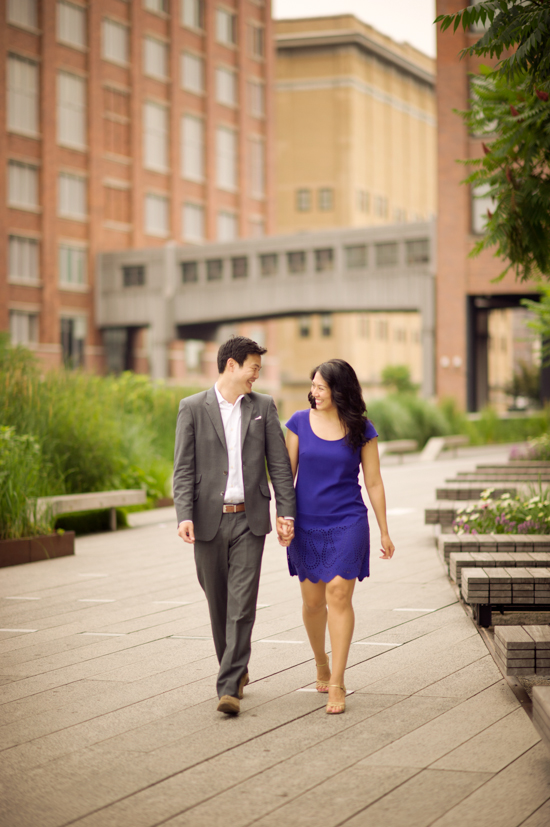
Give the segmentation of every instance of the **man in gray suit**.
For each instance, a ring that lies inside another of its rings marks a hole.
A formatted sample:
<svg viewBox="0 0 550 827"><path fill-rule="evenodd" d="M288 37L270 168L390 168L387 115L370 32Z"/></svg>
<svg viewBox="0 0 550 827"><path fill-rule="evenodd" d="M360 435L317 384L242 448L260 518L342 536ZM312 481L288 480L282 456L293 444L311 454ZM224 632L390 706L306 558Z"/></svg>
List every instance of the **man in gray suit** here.
<svg viewBox="0 0 550 827"><path fill-rule="evenodd" d="M277 532L282 543L286 546L294 534L295 496L289 459L275 405L271 396L252 392L252 384L258 377L265 348L245 337L234 337L220 347L218 354L219 379L213 388L181 400L176 433L174 473L174 498L178 522L178 534L187 543L194 543L197 575L208 602L215 648L220 665L217 683L219 702L217 711L238 715L244 687L248 682L248 667L265 537L271 530L269 511L270 492L266 474L266 462L275 492L277 508Z"/></svg>

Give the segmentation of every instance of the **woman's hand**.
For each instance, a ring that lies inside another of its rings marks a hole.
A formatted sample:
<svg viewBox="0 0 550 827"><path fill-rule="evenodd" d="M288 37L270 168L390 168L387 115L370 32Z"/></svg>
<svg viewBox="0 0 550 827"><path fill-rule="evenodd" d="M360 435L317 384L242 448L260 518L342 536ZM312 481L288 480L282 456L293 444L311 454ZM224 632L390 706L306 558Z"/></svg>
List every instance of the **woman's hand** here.
<svg viewBox="0 0 550 827"><path fill-rule="evenodd" d="M392 559L393 555L395 551L395 547L388 534L383 534L385 535L381 535L381 542L382 548L380 549L382 553L380 559Z"/></svg>

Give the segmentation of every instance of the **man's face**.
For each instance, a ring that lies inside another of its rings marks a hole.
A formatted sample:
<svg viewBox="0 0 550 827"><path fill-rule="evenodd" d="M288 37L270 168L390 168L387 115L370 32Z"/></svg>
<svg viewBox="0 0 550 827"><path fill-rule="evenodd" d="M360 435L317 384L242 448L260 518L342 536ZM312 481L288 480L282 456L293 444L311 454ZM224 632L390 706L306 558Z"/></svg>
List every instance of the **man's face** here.
<svg viewBox="0 0 550 827"><path fill-rule="evenodd" d="M253 384L259 376L261 368L261 356L254 354L249 354L241 367L234 359L228 360L228 365L231 369L234 386L235 390L240 394L246 394L251 392Z"/></svg>

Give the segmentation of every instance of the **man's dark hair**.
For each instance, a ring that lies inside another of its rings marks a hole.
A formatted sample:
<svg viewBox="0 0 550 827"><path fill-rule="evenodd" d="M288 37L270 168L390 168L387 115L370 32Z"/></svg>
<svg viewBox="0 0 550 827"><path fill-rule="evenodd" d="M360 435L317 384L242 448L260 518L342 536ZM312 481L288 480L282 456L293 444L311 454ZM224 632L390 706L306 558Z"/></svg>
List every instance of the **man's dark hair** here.
<svg viewBox="0 0 550 827"><path fill-rule="evenodd" d="M262 347L252 340L248 338L240 336L234 336L219 347L217 358L218 370L220 374L224 373L229 358L233 358L242 367L248 355L262 355L266 353L267 349Z"/></svg>

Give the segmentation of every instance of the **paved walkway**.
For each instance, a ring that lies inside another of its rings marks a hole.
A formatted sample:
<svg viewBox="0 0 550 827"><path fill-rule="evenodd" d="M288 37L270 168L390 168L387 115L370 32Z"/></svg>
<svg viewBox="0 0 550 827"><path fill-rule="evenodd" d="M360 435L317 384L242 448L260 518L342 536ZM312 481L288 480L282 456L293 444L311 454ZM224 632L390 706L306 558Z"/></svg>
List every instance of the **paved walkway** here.
<svg viewBox="0 0 550 827"><path fill-rule="evenodd" d="M520 702L501 675L478 632L461 607L435 553L430 527L423 525L423 506L434 498L434 487L456 470L471 468L477 460L504 459L507 452L501 448L461 451L459 457L422 465L413 459L399 466L389 457L384 468L396 558L382 562L374 552L372 577L356 587L357 622L346 681L351 693L345 715L327 717L322 697L313 691L314 668L301 622L298 583L288 576L284 554L271 536L266 547L250 671L251 677L239 719L230 719L216 713L215 684L216 664L205 603L195 578L192 554L176 537L172 510L140 516L140 528L79 539L76 556L0 570L0 782L0 826L5 827L152 827L163 823L172 827L337 827L471 827L546 827L550 822L550 758Z"/></svg>

